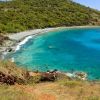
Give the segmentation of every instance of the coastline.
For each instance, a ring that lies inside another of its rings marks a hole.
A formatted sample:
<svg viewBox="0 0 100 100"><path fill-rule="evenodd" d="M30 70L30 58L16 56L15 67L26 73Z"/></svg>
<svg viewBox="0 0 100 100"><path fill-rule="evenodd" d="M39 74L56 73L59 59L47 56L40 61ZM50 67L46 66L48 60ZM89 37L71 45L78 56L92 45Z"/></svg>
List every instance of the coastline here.
<svg viewBox="0 0 100 100"><path fill-rule="evenodd" d="M60 27L52 28L38 29L26 31L18 33L16 33L8 35L9 39L10 39L14 42L16 42L14 44L9 47L10 46L4 47L4 51L0 52L0 59L3 58L1 59L5 59L7 54L8 56L10 52L11 53L18 51L18 49L19 51L22 45L23 45L32 38L34 38L34 36L35 36L49 32L54 31L58 31L64 29L73 29L88 28L100 28L100 26L75 26L71 27ZM80 72L82 73L78 72L79 75L79 73L85 76L83 77L85 78L81 78L82 80L86 80L87 74L88 73ZM71 77L75 77L74 73L70 73L68 72L66 73L65 74L65 75ZM12 61L10 62L14 62L14 58L9 59ZM10 49L9 48L12 50L9 52L10 51L6 49Z"/></svg>
<svg viewBox="0 0 100 100"><path fill-rule="evenodd" d="M33 35L37 35L42 34L47 32L54 31L61 29L68 29L81 28L93 28L100 27L100 26L70 26L66 27L60 27L48 28L40 29L28 30L23 32L15 33L14 33L7 35L11 40L20 41L24 39L26 37Z"/></svg>
<svg viewBox="0 0 100 100"><path fill-rule="evenodd" d="M49 32L54 31L60 30L63 29L74 29L78 28L76 29L81 28L96 28L100 27L100 26L70 26L66 27L61 27L47 28L41 29L27 30L22 32L14 33L6 35L8 38L9 36L9 39L13 42L12 45L9 46L9 42L8 45L4 47L2 46L1 45L0 52L0 58L1 60L5 58L4 56L5 56L9 53L9 50L12 50L10 52L12 52L12 51L15 52L20 49L21 46L25 44L28 40L35 36ZM4 49L1 49L2 48Z"/></svg>
<svg viewBox="0 0 100 100"><path fill-rule="evenodd" d="M6 55L9 53L18 51L19 49L20 51L20 47L25 44L28 40L37 35L45 33L51 31L58 29L59 28L47 28L43 29L37 29L25 31L24 32L14 33L6 35L8 38L9 36L9 39L13 42L10 46L8 42L7 46L1 46L0 49L0 60L4 60ZM8 51L11 50L10 52Z"/></svg>
<svg viewBox="0 0 100 100"><path fill-rule="evenodd" d="M16 43L12 46L10 47L14 50L13 51L17 52L15 51L20 50L20 47L25 44L28 40L35 36L49 32L54 31L56 31L64 29L74 29L78 28L76 29L81 28L94 28L98 27L96 28L100 27L100 26L71 26L67 27L57 27L51 28L37 29L25 31L24 32L14 33L6 36L10 37L8 38L14 41L16 41Z"/></svg>

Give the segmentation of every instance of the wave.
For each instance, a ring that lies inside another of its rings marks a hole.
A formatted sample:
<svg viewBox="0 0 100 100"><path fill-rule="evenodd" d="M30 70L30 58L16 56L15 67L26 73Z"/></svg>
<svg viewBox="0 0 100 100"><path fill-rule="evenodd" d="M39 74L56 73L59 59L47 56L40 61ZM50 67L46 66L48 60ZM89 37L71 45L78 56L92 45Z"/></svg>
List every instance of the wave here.
<svg viewBox="0 0 100 100"><path fill-rule="evenodd" d="M11 58L11 62L15 62L15 59L13 58Z"/></svg>
<svg viewBox="0 0 100 100"><path fill-rule="evenodd" d="M21 46L25 44L27 42L29 42L27 41L33 37L31 36L26 37L23 41L22 41L18 44L15 50L15 52L19 50L20 50Z"/></svg>

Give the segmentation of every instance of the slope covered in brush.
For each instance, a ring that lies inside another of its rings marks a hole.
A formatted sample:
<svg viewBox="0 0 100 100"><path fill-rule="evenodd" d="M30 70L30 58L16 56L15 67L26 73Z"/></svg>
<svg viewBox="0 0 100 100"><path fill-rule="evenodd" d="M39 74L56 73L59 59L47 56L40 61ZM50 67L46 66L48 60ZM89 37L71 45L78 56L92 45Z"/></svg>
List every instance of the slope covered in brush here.
<svg viewBox="0 0 100 100"><path fill-rule="evenodd" d="M84 6L76 3L72 1L68 0L11 0L13 1L5 2L0 2L0 33L10 33L22 31L30 29L42 28L49 27L66 26L73 26L90 25L100 25L100 12Z"/></svg>

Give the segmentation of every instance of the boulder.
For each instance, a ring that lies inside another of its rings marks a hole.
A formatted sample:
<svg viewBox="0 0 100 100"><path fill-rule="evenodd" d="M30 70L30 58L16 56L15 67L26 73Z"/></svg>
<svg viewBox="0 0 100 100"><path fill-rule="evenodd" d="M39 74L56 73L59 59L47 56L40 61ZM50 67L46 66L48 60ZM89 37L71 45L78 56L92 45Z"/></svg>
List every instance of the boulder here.
<svg viewBox="0 0 100 100"><path fill-rule="evenodd" d="M1 83L5 83L10 85L14 85L16 81L16 78L14 76L3 74L5 73L0 72L0 81Z"/></svg>
<svg viewBox="0 0 100 100"><path fill-rule="evenodd" d="M76 78L82 80L86 80L87 76L88 75L84 72L76 72L75 75Z"/></svg>
<svg viewBox="0 0 100 100"><path fill-rule="evenodd" d="M6 36L0 35L0 44L1 46L4 41L4 40L8 40L10 39Z"/></svg>
<svg viewBox="0 0 100 100"><path fill-rule="evenodd" d="M41 81L55 81L56 80L58 75L57 72L53 71L51 72L46 72L41 74Z"/></svg>

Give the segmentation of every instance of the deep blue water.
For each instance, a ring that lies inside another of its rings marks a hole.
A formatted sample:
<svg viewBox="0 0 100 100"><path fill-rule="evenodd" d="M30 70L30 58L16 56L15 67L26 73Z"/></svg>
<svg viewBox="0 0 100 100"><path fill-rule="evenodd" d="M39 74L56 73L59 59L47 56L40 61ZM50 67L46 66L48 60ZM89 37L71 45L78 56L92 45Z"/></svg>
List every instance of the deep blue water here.
<svg viewBox="0 0 100 100"><path fill-rule="evenodd" d="M83 71L88 73L88 78L93 80L100 79L100 28L84 28L80 29L65 29L54 32L48 32L48 33L37 36L28 41L25 45L23 45L21 49L14 54L12 55L15 59L15 62L19 65L23 66L29 69L34 70L44 71L56 69L66 72L67 71Z"/></svg>

